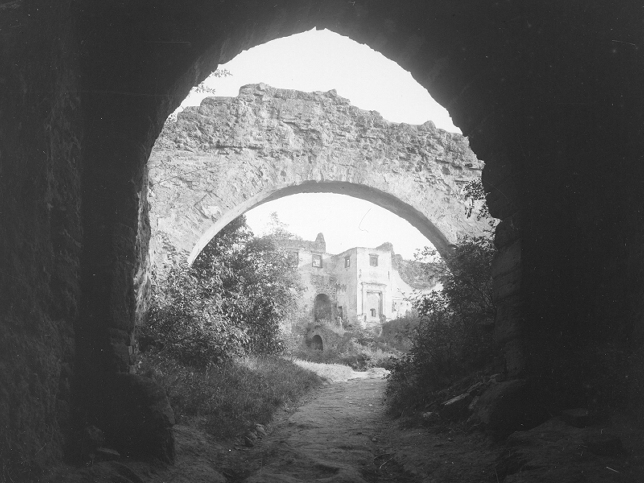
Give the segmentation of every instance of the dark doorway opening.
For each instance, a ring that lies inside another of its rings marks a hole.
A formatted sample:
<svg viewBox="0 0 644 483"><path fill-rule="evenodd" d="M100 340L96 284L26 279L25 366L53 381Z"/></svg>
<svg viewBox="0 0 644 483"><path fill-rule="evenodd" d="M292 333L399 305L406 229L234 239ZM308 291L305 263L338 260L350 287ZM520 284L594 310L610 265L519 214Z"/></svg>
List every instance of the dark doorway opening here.
<svg viewBox="0 0 644 483"><path fill-rule="evenodd" d="M328 295L324 294L319 294L315 297L314 304L314 321L317 322L325 320L329 322L333 321L333 305Z"/></svg>
<svg viewBox="0 0 644 483"><path fill-rule="evenodd" d="M318 350L323 351L323 343L322 339L320 335L317 335L313 336L310 343L310 347L315 350Z"/></svg>

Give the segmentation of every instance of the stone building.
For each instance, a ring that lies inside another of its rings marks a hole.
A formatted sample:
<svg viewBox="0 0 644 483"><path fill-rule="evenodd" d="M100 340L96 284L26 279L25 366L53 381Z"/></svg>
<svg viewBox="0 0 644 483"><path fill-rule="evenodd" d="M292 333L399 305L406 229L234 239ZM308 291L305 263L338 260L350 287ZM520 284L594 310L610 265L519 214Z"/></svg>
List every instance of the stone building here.
<svg viewBox="0 0 644 483"><path fill-rule="evenodd" d="M411 309L411 303L407 300L416 288L402 278L399 268L403 262L401 256L395 255L392 244L387 243L375 248L355 247L338 254L327 253L324 235L319 232L315 241L299 240L281 240L280 245L289 252L294 264L296 263L305 289L301 299L301 307L304 312L310 314L313 322L325 322L342 327L377 328L382 322L407 314Z"/></svg>

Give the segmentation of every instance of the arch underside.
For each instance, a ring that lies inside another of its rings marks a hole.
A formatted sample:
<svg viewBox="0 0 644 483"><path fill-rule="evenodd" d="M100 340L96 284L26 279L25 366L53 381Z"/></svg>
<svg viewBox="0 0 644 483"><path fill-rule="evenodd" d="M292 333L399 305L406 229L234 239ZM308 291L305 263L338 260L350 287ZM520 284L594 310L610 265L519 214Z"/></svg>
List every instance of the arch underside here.
<svg viewBox="0 0 644 483"><path fill-rule="evenodd" d="M224 215L198 240L188 258L188 263L192 264L198 255L213 237L229 223L246 212L265 203L288 196L303 193L330 193L350 196L371 202L399 216L407 221L429 240L442 256L448 255L450 248L450 242L440 230L422 213L408 204L401 201L393 195L369 186L339 181L307 181L300 184L288 186L266 193L261 193L232 209Z"/></svg>

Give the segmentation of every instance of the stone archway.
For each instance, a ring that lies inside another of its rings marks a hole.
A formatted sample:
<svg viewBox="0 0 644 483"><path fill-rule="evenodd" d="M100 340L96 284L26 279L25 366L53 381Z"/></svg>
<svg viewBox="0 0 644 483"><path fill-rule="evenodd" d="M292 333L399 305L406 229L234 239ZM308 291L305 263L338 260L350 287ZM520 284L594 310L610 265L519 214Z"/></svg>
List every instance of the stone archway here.
<svg viewBox="0 0 644 483"><path fill-rule="evenodd" d="M187 108L175 122L168 123L155 145L149 161L151 240L152 260L156 263L166 262L168 253L189 252L190 264L213 236L233 219L259 204L295 193L320 192L345 194L364 199L390 210L410 222L444 255L459 235L480 233L489 226L473 217L467 219L462 186L480 176L483 165L473 154L463 136L436 129L432 123L416 126L387 122L378 113L358 109L332 91L309 93L278 89L260 84L242 87L237 98L208 98L197 108Z"/></svg>
<svg viewBox="0 0 644 483"><path fill-rule="evenodd" d="M116 411L95 401L106 392L105 381L131 369L138 284L145 278L148 228L144 215L144 165L166 118L195 85L221 64L248 47L316 27L328 28L374 48L406 69L447 109L485 165L483 178L493 216L503 220L496 230L497 257L494 264L497 336L505 351L508 373L528 375L546 399L562 387L571 404L579 404L590 372L583 362L570 368L571 348L596 344L592 362L603 368L601 355L613 346L630 377L614 378L632 409L644 419L641 402L644 392L644 256L643 139L644 109L640 6L635 2L535 2L387 0L203 1L80 2L36 0L1 4L4 49L0 52L3 86L0 90L2 171L0 190L3 233L0 249L8 263L1 272L4 375L2 385L8 398L3 408L21 408L21 419L0 410L0 427L7 428L0 443L1 460L22 465L59 458L63 446L61 431L70 427L71 406L82 407L85 413Z"/></svg>

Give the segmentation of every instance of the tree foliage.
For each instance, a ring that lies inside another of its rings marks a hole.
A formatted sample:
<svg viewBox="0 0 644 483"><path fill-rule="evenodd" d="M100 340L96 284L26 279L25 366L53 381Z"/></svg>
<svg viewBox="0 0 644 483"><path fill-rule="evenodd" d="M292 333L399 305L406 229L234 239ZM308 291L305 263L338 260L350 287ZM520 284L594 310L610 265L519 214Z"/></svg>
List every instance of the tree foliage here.
<svg viewBox="0 0 644 483"><path fill-rule="evenodd" d="M476 212L476 216L477 220L486 219L490 222L491 226L494 222L491 217L488 206L486 202L486 194L481 179L477 179L467 183L464 187L464 194L467 202L466 211L466 215L468 218Z"/></svg>
<svg viewBox="0 0 644 483"><path fill-rule="evenodd" d="M444 260L433 261L429 265L443 286L443 290L418 295L414 301L414 307L420 317L420 321L412 338L412 348L395 365L391 373L388 390L390 408L395 409L400 406L418 405L427 400L433 392L445 387L472 371L480 368L493 359L496 352L492 333L495 311L492 296L491 264L494 252L490 236L465 237L454 249L452 254ZM423 256L434 258L434 250L425 249Z"/></svg>
<svg viewBox="0 0 644 483"><path fill-rule="evenodd" d="M216 94L216 89L207 85L206 86L207 81L217 78L222 78L232 76L232 73L226 69L218 69L208 76L208 78L198 85L194 87L191 92L195 93Z"/></svg>
<svg viewBox="0 0 644 483"><path fill-rule="evenodd" d="M294 234L289 230L289 226L285 223L280 220L277 212L272 212L269 216L269 222L267 225L267 232L266 237L278 243L281 240L303 240L300 236Z"/></svg>
<svg viewBox="0 0 644 483"><path fill-rule="evenodd" d="M202 366L243 354L270 354L281 352L280 323L294 310L300 288L297 276L287 257L271 239L255 237L245 223L245 217L240 217L229 224L208 244L191 267L173 268L162 281L153 288L153 300L146 325L142 329L142 346L151 345L165 354L187 365Z"/></svg>

